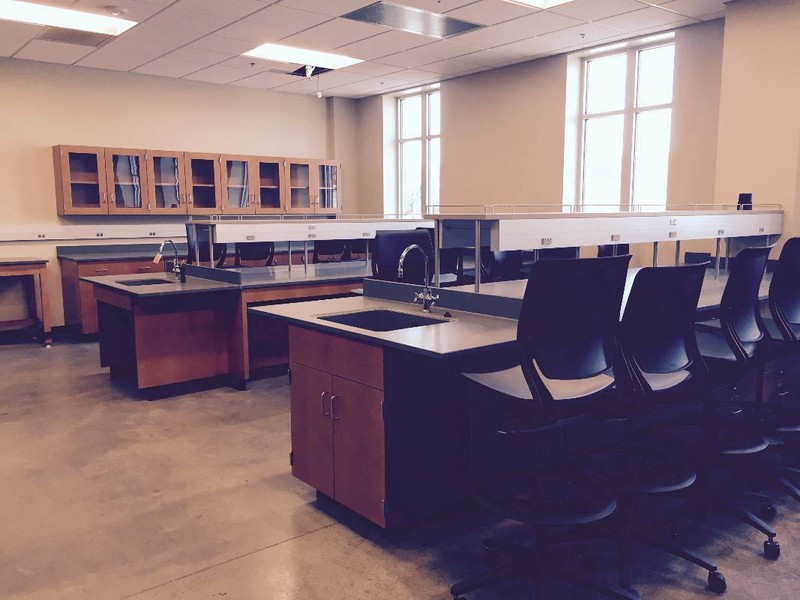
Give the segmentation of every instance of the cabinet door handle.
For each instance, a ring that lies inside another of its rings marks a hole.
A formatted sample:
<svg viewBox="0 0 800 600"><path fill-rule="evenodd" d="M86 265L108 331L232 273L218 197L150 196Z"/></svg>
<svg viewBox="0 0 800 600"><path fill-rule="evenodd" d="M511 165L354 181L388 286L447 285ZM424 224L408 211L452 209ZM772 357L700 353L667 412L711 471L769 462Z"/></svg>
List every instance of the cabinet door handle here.
<svg viewBox="0 0 800 600"><path fill-rule="evenodd" d="M188 194L188 204L191 205L192 205L193 201L193 196L192 194Z"/></svg>
<svg viewBox="0 0 800 600"><path fill-rule="evenodd" d="M331 398L331 414L333 418L334 421L339 420L340 420L340 417L335 415L335 401L340 397L337 395L332 395Z"/></svg>
<svg viewBox="0 0 800 600"><path fill-rule="evenodd" d="M331 416L331 412L325 412L325 398L327 394L328 396L328 392L323 391L320 396L321 412L322 416L328 417ZM332 400L331 402L331 409L332 407Z"/></svg>
<svg viewBox="0 0 800 600"><path fill-rule="evenodd" d="M149 266L139 266L138 269L140 271L151 271L151 267Z"/></svg>
<svg viewBox="0 0 800 600"><path fill-rule="evenodd" d="M106 268L102 268L104 269L95 269L95 271L97 274L106 273L108 272L108 269Z"/></svg>

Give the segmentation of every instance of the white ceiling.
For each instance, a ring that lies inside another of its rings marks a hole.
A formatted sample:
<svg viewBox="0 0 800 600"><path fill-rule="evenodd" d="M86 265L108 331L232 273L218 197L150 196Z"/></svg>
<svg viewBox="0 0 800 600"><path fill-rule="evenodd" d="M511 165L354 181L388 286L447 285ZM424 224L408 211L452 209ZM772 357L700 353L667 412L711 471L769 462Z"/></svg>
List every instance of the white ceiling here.
<svg viewBox="0 0 800 600"><path fill-rule="evenodd" d="M140 24L97 49L37 39L45 28L0 20L0 56L131 72L303 94L315 94L318 85L285 73L301 67L241 57L242 53L268 41L362 58L367 62L319 76L319 88L325 95L357 98L399 90L541 57L671 29L724 16L724 0L577 0L544 11L499 0L395 0L391 1L486 25L485 28L442 40L340 18L342 14L370 4L375 0L35 0L41 3L101 12L110 4L127 9L126 17Z"/></svg>

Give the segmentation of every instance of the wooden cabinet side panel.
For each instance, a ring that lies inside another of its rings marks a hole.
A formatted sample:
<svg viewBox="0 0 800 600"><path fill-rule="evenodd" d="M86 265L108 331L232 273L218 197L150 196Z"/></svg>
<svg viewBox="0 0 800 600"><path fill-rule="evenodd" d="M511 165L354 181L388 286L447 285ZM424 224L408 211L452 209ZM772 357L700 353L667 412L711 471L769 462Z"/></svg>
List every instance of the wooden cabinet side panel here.
<svg viewBox="0 0 800 600"><path fill-rule="evenodd" d="M334 498L342 504L381 526L386 526L383 510L383 501L385 497L385 442L382 412L383 392L342 378L333 377L332 411L334 422Z"/></svg>
<svg viewBox="0 0 800 600"><path fill-rule="evenodd" d="M380 390L384 390L383 348L366 344L338 336L323 333L299 327L290 326L290 361L325 370L340 377L361 383Z"/></svg>
<svg viewBox="0 0 800 600"><path fill-rule="evenodd" d="M81 291L79 283L78 269L75 261L60 259L61 282L65 321L65 325L76 325L81 323Z"/></svg>
<svg viewBox="0 0 800 600"><path fill-rule="evenodd" d="M57 214L60 216L67 214L66 205L67 207L67 200L65 196L68 192L69 188L69 184L64 165L62 150L61 146L54 146L52 149L53 154L54 174L55 187L57 206Z"/></svg>
<svg viewBox="0 0 800 600"><path fill-rule="evenodd" d="M332 386L331 374L297 363L291 363L291 376L292 380L290 389L291 409L292 475L328 496L334 497L333 425L330 414L330 394Z"/></svg>

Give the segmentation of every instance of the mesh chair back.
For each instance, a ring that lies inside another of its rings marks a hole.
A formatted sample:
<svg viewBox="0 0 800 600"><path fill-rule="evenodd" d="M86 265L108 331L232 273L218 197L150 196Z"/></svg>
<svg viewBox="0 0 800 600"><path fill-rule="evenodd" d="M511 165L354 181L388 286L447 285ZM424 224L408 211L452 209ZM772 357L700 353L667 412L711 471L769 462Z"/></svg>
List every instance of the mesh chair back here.
<svg viewBox="0 0 800 600"><path fill-rule="evenodd" d="M411 230L407 231L377 231L372 244L372 267L374 276L379 279L390 281L399 281L418 284L424 283L424 258L420 252L414 251L408 254L404 262L404 275L402 279L398 279L398 264L400 256L405 248L413 244L418 244L423 249L429 260L429 271L433 271L433 251L429 234L424 230Z"/></svg>
<svg viewBox="0 0 800 600"><path fill-rule="evenodd" d="M772 317L784 340L789 341L798 341L800 337L800 238L796 237L786 241L781 252L779 259L771 280L769 292L769 304Z"/></svg>
<svg viewBox="0 0 800 600"><path fill-rule="evenodd" d="M630 255L619 257L558 260L545 259L534 263L527 283L518 325L517 340L525 356L524 366L534 361L544 376L551 379L571 380L588 378L608 371L613 365L616 352L616 340L621 307ZM526 378L533 375L528 367Z"/></svg>

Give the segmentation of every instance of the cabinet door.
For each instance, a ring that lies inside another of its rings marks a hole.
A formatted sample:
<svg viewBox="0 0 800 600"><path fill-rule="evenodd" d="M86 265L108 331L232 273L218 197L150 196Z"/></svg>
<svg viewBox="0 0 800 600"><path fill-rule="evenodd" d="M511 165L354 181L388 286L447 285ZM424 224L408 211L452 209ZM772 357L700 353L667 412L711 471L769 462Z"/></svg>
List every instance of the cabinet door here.
<svg viewBox="0 0 800 600"><path fill-rule="evenodd" d="M334 162L330 161L317 161L314 168L315 172L315 176L314 203L316 212L321 213L333 213L341 211L341 166Z"/></svg>
<svg viewBox="0 0 800 600"><path fill-rule="evenodd" d="M286 212L295 213L310 213L314 211L313 188L312 180L313 176L313 161L304 161L286 160L286 176L288 183L286 198Z"/></svg>
<svg viewBox="0 0 800 600"><path fill-rule="evenodd" d="M262 157L254 160L253 172L256 213L263 214L280 213L285 212L284 190L286 186L283 159Z"/></svg>
<svg viewBox="0 0 800 600"><path fill-rule="evenodd" d="M255 210L253 178L253 162L249 157L237 156L222 156L220 160L221 168L221 187L222 197L221 212L231 214L253 214Z"/></svg>
<svg viewBox="0 0 800 600"><path fill-rule="evenodd" d="M106 183L109 196L109 214L146 214L148 205L147 192L145 154L144 150L111 149L105 148L105 165Z"/></svg>
<svg viewBox="0 0 800 600"><path fill-rule="evenodd" d="M55 146L53 150L58 215L85 215L108 214L108 209L104 154L103 148L71 146Z"/></svg>
<svg viewBox="0 0 800 600"><path fill-rule="evenodd" d="M333 395L331 401L334 426L334 453L335 497L337 501L381 526L385 526L383 503L385 496L385 441L382 411L383 393L379 390L348 380L333 376Z"/></svg>
<svg viewBox="0 0 800 600"><path fill-rule="evenodd" d="M188 191L185 187L184 164L184 154L180 152L152 151L147 150L146 155L148 193L148 213L153 214L169 214L178 215L186 213Z"/></svg>
<svg viewBox="0 0 800 600"><path fill-rule="evenodd" d="M219 214L221 203L220 184L219 155L191 153L186 153L186 186L188 194L188 213L193 214Z"/></svg>
<svg viewBox="0 0 800 600"><path fill-rule="evenodd" d="M291 413L292 471L293 475L328 496L334 497L333 432L333 424L331 414L331 374L296 363L291 363L291 380L290 393Z"/></svg>

